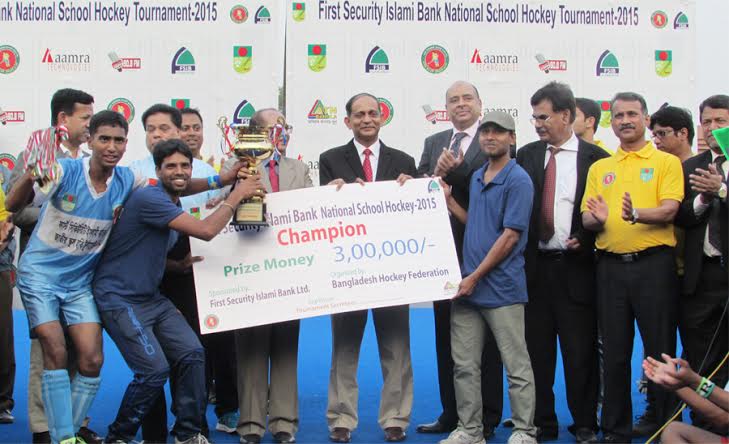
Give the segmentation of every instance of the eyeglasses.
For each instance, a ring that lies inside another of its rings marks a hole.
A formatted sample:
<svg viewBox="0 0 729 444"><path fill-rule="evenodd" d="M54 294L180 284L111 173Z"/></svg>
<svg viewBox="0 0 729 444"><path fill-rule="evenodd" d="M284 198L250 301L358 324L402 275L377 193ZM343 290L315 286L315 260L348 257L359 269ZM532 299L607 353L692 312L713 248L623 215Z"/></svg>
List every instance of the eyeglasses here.
<svg viewBox="0 0 729 444"><path fill-rule="evenodd" d="M284 126L285 131L289 134L291 134L292 133L294 129L293 125L290 125L288 124Z"/></svg>
<svg viewBox="0 0 729 444"><path fill-rule="evenodd" d="M668 135L676 132L672 129L669 129L665 130L659 130L653 131L653 138L658 138L662 139L666 137Z"/></svg>
<svg viewBox="0 0 729 444"><path fill-rule="evenodd" d="M532 125L537 125L535 124L539 121L543 124L550 120L552 116L544 115L540 115L538 116L531 116L533 117L528 120L530 121Z"/></svg>

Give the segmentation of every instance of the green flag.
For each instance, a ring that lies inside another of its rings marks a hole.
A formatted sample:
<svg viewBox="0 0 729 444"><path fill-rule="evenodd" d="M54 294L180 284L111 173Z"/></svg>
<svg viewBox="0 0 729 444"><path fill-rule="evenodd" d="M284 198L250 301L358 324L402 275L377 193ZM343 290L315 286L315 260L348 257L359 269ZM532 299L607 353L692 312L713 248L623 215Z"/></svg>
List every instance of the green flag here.
<svg viewBox="0 0 729 444"><path fill-rule="evenodd" d="M720 147L725 157L725 158L729 159L729 127L720 128L712 131L713 135Z"/></svg>

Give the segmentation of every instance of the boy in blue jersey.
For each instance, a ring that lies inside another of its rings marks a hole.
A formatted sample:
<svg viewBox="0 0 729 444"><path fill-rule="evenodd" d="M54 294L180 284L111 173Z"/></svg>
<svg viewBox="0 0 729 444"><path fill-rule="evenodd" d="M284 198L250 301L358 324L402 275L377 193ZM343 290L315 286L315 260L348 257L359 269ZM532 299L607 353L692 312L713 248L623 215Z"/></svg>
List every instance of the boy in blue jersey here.
<svg viewBox="0 0 729 444"><path fill-rule="evenodd" d="M225 227L232 216L236 205L243 199L264 194L259 175L240 180L227 199L207 219L199 220L182 210L179 198L191 179L193 156L189 148L180 140L172 139L156 144L153 154L159 185L133 191L110 236L107 248L102 255L93 280L93 293L105 328L135 375L127 389L115 420L109 427L106 442L128 442L134 438L142 421L156 400L170 373L175 375L173 407L176 417L174 430L175 442L208 443L201 431L206 404L205 364L204 351L195 333L175 306L159 290L165 268L166 256L170 238L180 233L206 240L212 239Z"/></svg>
<svg viewBox="0 0 729 444"><path fill-rule="evenodd" d="M15 211L34 199L43 203L37 225L19 264L17 285L26 310L30 327L38 337L43 351L42 395L48 419L49 431L53 442L73 443L77 432L94 398L100 383L99 373L103 360L100 321L91 293L92 275L118 212L131 191L146 184L146 180L138 177L127 168L116 166L126 149L128 124L120 114L104 110L92 118L89 128L91 158L58 160L58 180L48 189L37 187L32 165L15 183L6 200L6 209ZM72 383L66 369L67 354L65 337L59 319L62 314L68 326L68 333L77 352L78 372ZM236 173L194 181L186 191L193 193L233 182Z"/></svg>

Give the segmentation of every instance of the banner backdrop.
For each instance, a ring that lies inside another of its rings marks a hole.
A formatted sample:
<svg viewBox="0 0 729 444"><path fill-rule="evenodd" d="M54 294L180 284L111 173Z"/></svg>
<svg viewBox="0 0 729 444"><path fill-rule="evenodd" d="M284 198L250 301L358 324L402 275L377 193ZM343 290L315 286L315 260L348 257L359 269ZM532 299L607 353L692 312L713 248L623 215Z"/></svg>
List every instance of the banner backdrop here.
<svg viewBox="0 0 729 444"><path fill-rule="evenodd" d="M109 108L124 113L130 123L129 145L123 163L146 156L141 115L152 104L161 103L198 108L203 115L205 132L204 157L214 154L220 159L220 132L215 126L219 116L226 115L229 122L247 120L257 108L278 106L278 86L282 80L284 24L278 0L243 1L233 0L203 1L137 0L93 1L46 1L14 0L0 3L0 122L0 152L15 156L23 149L31 130L50 125L50 98L57 89L71 87L90 92L95 98L95 111Z"/></svg>
<svg viewBox="0 0 729 444"><path fill-rule="evenodd" d="M695 3L687 0L559 1L481 1L309 0L291 2L287 12L286 92L287 118L295 127L288 155L299 156L310 165L316 182L319 154L328 148L344 144L352 137L344 122L346 101L354 94L365 91L380 97L384 124L379 137L389 145L404 150L419 160L425 137L451 127L445 108L445 91L455 80L468 80L478 87L485 111L497 109L507 111L517 121L517 146L536 140L529 100L536 89L553 80L569 83L577 97L586 97L599 101L604 111L596 137L612 149L619 145L610 127L609 101L617 91L631 90L645 95L651 113L665 102L690 109L695 116Z"/></svg>

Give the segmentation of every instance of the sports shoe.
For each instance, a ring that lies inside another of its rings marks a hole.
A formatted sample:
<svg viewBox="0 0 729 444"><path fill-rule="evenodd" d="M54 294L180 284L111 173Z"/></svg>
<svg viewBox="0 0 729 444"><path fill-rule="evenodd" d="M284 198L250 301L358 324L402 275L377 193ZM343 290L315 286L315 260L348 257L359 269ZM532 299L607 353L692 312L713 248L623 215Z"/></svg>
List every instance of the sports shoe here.
<svg viewBox="0 0 729 444"><path fill-rule="evenodd" d="M77 440L76 441L76 437L72 437L62 440L60 440L59 444L76 444Z"/></svg>
<svg viewBox="0 0 729 444"><path fill-rule="evenodd" d="M274 433L274 442L278 443L285 444L295 443L296 441L295 437L291 433L282 431Z"/></svg>
<svg viewBox="0 0 729 444"><path fill-rule="evenodd" d="M216 430L227 433L235 433L236 429L239 419L240 414L236 411L226 413L219 417L216 426Z"/></svg>
<svg viewBox="0 0 729 444"><path fill-rule="evenodd" d="M10 410L6 409L7 410L0 411L0 424L10 424L14 423L15 417L11 414Z"/></svg>
<svg viewBox="0 0 729 444"><path fill-rule="evenodd" d="M184 441L180 441L176 436L175 438L175 444L209 444L209 442L205 436L199 433L195 435Z"/></svg>
<svg viewBox="0 0 729 444"><path fill-rule="evenodd" d="M459 429L452 431L446 439L439 441L439 444L485 444L485 441L483 437L475 437L470 435Z"/></svg>
<svg viewBox="0 0 729 444"><path fill-rule="evenodd" d="M82 426L76 434L77 442L84 444L102 444L104 439L95 432L88 427Z"/></svg>
<svg viewBox="0 0 729 444"><path fill-rule="evenodd" d="M516 431L511 434L506 444L537 444L537 440L533 437L524 432Z"/></svg>

